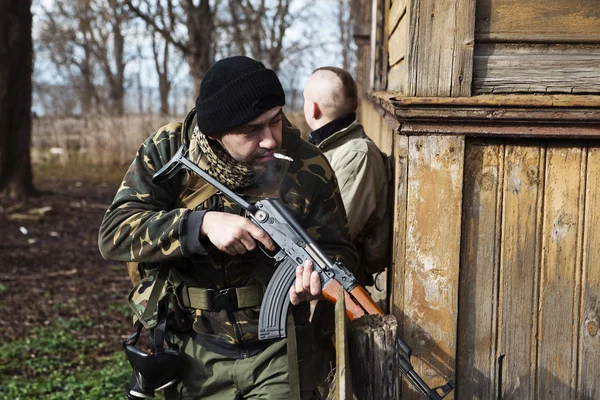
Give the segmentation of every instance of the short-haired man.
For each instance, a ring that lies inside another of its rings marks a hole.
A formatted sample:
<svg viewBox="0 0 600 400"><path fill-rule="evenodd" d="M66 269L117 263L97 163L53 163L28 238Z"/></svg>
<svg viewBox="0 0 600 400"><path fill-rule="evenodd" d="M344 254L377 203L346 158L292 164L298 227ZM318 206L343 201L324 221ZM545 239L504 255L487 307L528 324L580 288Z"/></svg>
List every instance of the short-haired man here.
<svg viewBox="0 0 600 400"><path fill-rule="evenodd" d="M263 342L258 340L257 329L261 297L274 271L274 261L258 247L274 249L272 240L246 218L241 208L213 191L206 199L206 182L188 173L181 173L166 183L153 183L152 177L175 153L183 142L188 145L190 159L230 188L242 194L250 202L266 197L277 197L285 204L301 225L330 256L338 258L352 270L357 266L357 256L351 243L342 201L334 175L325 157L313 146L301 140L298 130L289 124L282 112L285 96L277 76L261 63L246 57L237 56L217 61L205 74L195 106L182 123L174 123L161 128L141 146L102 222L99 235L99 245L102 255L107 259L142 262L147 270L161 263L168 266L167 295L177 312L175 317L167 320L167 340L179 347L185 356L180 383L167 390L167 399L288 399L293 397L294 389L290 390L286 340ZM301 399L315 398L316 382L301 372L311 368L311 344L311 329L307 302L320 294L319 278L308 261L296 271L296 283L289 292L296 327L300 365ZM206 307L199 298L227 292L231 288L246 295L223 308ZM276 151L294 160L283 165L274 156Z"/></svg>
<svg viewBox="0 0 600 400"><path fill-rule="evenodd" d="M360 255L373 229L384 218L388 189L385 165L380 151L373 141L366 135L363 126L355 119L358 102L356 83L348 72L337 67L323 67L314 71L307 81L304 90L304 110L305 118L312 131L308 140L323 151L335 172L348 218L352 240ZM367 285L372 284L372 277L363 274L360 267L356 275L359 282Z"/></svg>

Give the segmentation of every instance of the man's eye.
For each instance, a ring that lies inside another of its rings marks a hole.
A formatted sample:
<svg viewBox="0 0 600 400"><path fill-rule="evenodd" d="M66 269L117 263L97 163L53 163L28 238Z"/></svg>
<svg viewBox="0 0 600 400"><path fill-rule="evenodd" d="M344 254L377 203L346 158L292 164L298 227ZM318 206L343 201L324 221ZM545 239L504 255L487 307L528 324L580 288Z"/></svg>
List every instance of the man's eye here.
<svg viewBox="0 0 600 400"><path fill-rule="evenodd" d="M279 118L276 118L272 120L271 119L270 125L272 126L276 125L281 121L281 117L277 117Z"/></svg>

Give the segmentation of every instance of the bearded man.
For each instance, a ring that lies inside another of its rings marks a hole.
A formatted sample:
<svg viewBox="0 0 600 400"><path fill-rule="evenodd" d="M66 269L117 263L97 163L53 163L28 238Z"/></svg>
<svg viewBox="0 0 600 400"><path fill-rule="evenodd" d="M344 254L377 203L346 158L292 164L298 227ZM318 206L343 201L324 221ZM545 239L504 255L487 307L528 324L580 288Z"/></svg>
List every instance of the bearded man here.
<svg viewBox="0 0 600 400"><path fill-rule="evenodd" d="M318 149L300 138L300 133L284 116L285 95L277 75L261 63L246 57L237 56L217 61L204 75L196 105L183 122L165 125L142 144L101 224L98 241L101 254L108 259L138 263L143 277L159 268L168 270L163 301L170 305L166 321L166 341L184 356L178 383L165 391L166 399L318 399L317 384L311 371L313 326L309 320L308 301L320 297L320 280L309 261L296 269L296 282L289 291L297 344L286 339L259 341L257 331L262 296L274 272L274 261L267 252L276 248L269 235L249 221L239 206L230 202L199 177L183 171L165 183L153 183L152 176L172 158L182 144L187 146L190 160L250 202L266 198L278 198L329 257L343 262L351 271L357 266L358 258L350 239L346 215L335 176L327 160ZM288 354L295 345L299 356L288 361ZM292 364L298 363L299 377L292 375ZM287 161L276 158L275 153L282 154Z"/></svg>

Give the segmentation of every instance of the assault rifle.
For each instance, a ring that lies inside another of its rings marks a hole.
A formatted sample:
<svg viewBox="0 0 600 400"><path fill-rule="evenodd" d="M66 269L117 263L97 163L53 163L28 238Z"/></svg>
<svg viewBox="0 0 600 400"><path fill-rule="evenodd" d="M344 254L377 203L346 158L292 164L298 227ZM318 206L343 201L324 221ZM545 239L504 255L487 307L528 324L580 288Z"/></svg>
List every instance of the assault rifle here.
<svg viewBox="0 0 600 400"><path fill-rule="evenodd" d="M350 320L354 320L366 314L375 315L385 315L347 268L339 262L331 262L314 241L295 220L282 203L275 199L265 199L251 204L186 158L187 150L183 144L173 158L154 175L153 181L170 179L183 169L190 170L218 189L226 197L243 208L251 221L266 232L278 246L279 250L273 257L276 263L277 268L266 289L259 315L259 340L265 340L283 338L287 336L286 327L286 319L289 306L289 289L294 284L296 267L308 259L312 261L315 270L319 273L323 296L329 301L335 303L340 290L343 286L347 314ZM425 399L441 400L456 387L451 380L444 385L431 389L414 370L410 361L411 349L402 339L398 338L399 356L399 370Z"/></svg>

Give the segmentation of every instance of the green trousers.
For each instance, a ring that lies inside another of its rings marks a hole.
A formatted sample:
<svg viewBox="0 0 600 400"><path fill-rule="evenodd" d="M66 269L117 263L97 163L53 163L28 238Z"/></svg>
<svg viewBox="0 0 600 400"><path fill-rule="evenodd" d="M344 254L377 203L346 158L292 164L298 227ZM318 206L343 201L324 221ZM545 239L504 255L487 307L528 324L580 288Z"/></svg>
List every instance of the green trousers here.
<svg viewBox="0 0 600 400"><path fill-rule="evenodd" d="M190 335L179 335L168 338L171 342L179 346L185 359L180 383L165 390L165 400L184 400L201 399L205 400L238 399L253 399L286 400L290 399L290 388L288 378L288 360L286 339L277 341L255 356L243 359L232 359L207 350L196 343ZM299 351L299 358L301 369L300 395L302 400L318 400L317 382L311 372L313 351Z"/></svg>

